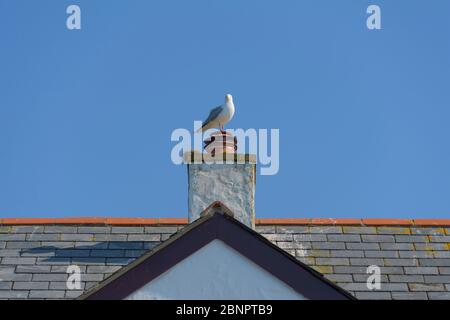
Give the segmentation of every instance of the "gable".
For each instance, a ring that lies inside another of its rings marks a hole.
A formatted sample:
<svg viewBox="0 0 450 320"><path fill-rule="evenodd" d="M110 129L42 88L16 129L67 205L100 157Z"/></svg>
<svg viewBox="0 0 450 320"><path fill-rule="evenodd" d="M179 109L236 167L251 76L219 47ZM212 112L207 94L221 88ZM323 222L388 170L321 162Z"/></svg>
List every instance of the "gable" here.
<svg viewBox="0 0 450 320"><path fill-rule="evenodd" d="M306 299L304 297L286 284L220 240L215 239L206 245L130 295L126 299L135 300L176 299L211 300L237 300L241 299L268 300L291 300Z"/></svg>
<svg viewBox="0 0 450 320"><path fill-rule="evenodd" d="M279 280L295 290L299 295L308 299L330 299L341 300L354 299L351 295L322 276L322 275L279 248L253 230L236 220L226 212L229 210L218 202L218 206L211 206L203 217L190 224L161 245L140 258L101 283L95 288L81 297L83 299L95 300L100 299L124 299L159 277L179 263L215 240L220 240ZM209 263L204 263L201 269L206 270ZM150 294L158 295L158 292L150 290ZM186 294L183 299L192 299ZM149 287L157 286L152 283ZM158 285L158 279L154 282Z"/></svg>

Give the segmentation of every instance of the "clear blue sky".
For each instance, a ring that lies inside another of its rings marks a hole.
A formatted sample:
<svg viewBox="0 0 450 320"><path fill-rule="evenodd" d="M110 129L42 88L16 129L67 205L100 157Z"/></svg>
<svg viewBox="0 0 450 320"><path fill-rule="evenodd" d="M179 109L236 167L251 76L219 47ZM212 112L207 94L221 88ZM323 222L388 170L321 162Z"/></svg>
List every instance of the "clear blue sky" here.
<svg viewBox="0 0 450 320"><path fill-rule="evenodd" d="M0 0L0 217L130 216L137 217L187 217L187 179L185 166L174 166L170 158L172 130L179 127L191 128L193 120L202 120L210 108L222 102L224 93L233 93L237 110L230 128L280 128L280 171L276 176L257 176L256 211L258 217L337 217L448 218L450 214L450 6L449 0L385 1L330 0L298 1L226 0L162 1L126 0L50 1ZM366 9L369 4L379 4L382 10L382 31L369 31L366 27ZM82 11L82 31L66 30L66 6L78 4Z"/></svg>

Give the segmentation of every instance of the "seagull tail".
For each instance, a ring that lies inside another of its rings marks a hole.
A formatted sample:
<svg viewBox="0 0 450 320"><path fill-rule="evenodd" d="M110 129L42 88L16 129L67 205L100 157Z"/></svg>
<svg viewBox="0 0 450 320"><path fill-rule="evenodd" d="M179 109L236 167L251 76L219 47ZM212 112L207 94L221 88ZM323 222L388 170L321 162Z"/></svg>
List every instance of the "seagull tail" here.
<svg viewBox="0 0 450 320"><path fill-rule="evenodd" d="M211 128L210 124L211 126L211 123L209 122L205 123L203 123L202 127L195 131L196 133L205 131Z"/></svg>

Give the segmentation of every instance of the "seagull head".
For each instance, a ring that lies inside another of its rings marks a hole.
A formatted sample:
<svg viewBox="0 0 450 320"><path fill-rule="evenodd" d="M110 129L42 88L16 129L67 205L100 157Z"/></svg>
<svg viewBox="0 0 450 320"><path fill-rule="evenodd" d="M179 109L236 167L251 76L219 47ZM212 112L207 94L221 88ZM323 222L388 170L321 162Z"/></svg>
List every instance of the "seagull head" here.
<svg viewBox="0 0 450 320"><path fill-rule="evenodd" d="M233 100L232 95L230 94L226 94L225 98L226 102L232 102Z"/></svg>

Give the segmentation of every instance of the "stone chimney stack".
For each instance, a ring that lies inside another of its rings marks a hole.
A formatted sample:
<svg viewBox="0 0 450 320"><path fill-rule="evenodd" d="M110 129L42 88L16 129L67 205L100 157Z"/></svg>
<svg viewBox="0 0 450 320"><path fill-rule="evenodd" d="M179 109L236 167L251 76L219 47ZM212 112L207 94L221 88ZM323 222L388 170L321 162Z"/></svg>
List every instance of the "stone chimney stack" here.
<svg viewBox="0 0 450 320"><path fill-rule="evenodd" d="M256 159L255 155L234 154L228 154L218 155L215 157L208 154L197 152L189 152L184 155L184 160L188 167L188 183L189 223L199 218L201 213L209 206L216 201L220 201L232 211L236 219L248 226L254 229L255 223L255 216L254 203L256 176Z"/></svg>

